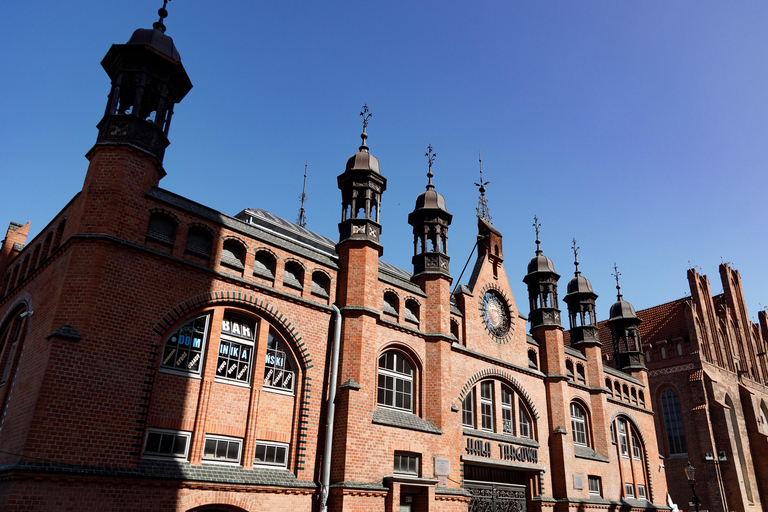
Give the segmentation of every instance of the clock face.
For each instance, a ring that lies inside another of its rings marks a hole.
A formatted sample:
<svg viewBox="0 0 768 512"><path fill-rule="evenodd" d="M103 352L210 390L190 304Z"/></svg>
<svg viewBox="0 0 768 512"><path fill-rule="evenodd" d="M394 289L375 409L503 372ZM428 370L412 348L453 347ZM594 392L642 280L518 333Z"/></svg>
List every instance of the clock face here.
<svg viewBox="0 0 768 512"><path fill-rule="evenodd" d="M509 309L507 303L499 294L494 291L488 291L483 295L482 304L483 317L487 327L491 334L499 338L504 338L510 330L510 320Z"/></svg>

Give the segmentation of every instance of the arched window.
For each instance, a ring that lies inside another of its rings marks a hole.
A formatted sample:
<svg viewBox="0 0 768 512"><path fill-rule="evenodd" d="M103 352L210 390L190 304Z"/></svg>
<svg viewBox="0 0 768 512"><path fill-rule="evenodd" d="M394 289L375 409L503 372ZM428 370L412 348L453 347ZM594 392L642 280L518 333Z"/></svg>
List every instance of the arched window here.
<svg viewBox="0 0 768 512"><path fill-rule="evenodd" d="M538 360L537 356L536 351L531 349L532 350L528 350L528 362L529 368L538 370Z"/></svg>
<svg viewBox="0 0 768 512"><path fill-rule="evenodd" d="M302 266L297 262L293 261L288 261L285 265L283 284L287 287L293 288L299 290L303 290L304 270Z"/></svg>
<svg viewBox="0 0 768 512"><path fill-rule="evenodd" d="M324 298L329 298L329 293L330 279L322 272L317 271L312 273L311 294Z"/></svg>
<svg viewBox="0 0 768 512"><path fill-rule="evenodd" d="M573 380L574 376L573 364L570 360L566 360L566 374L569 379Z"/></svg>
<svg viewBox="0 0 768 512"><path fill-rule="evenodd" d="M629 402L630 399L629 394L629 389L627 385L626 384L622 386L623 392L623 399L628 402Z"/></svg>
<svg viewBox="0 0 768 512"><path fill-rule="evenodd" d="M273 332L269 332L264 374L264 387L285 392L293 392L295 388L295 367L289 352L286 348L284 342Z"/></svg>
<svg viewBox="0 0 768 512"><path fill-rule="evenodd" d="M236 240L229 239L224 241L222 250L221 263L223 265L235 269L240 270L244 269L244 254L245 252L243 246Z"/></svg>
<svg viewBox="0 0 768 512"><path fill-rule="evenodd" d="M589 446L588 437L588 432L587 427L586 414L582 406L573 401L570 406L572 428L572 432L574 444L578 445Z"/></svg>
<svg viewBox="0 0 768 512"><path fill-rule="evenodd" d="M455 337L457 341L461 342L460 335L460 328L459 323L457 320L451 319L451 334Z"/></svg>
<svg viewBox="0 0 768 512"><path fill-rule="evenodd" d="M605 381L605 386L610 394L613 395L613 390L610 379L606 378Z"/></svg>
<svg viewBox="0 0 768 512"><path fill-rule="evenodd" d="M462 423L465 428L478 428L486 431L527 438L533 438L531 418L524 400L512 387L499 380L490 379L482 381L467 393L462 403Z"/></svg>
<svg viewBox="0 0 768 512"><path fill-rule="evenodd" d="M382 406L413 412L414 371L412 363L401 353L394 351L388 351L379 356L378 383L377 403Z"/></svg>
<svg viewBox="0 0 768 512"><path fill-rule="evenodd" d="M687 449L686 442L678 396L676 392L671 388L667 388L661 394L661 398L662 412L667 436L669 455L682 454L687 454Z"/></svg>
<svg viewBox="0 0 768 512"><path fill-rule="evenodd" d="M383 312L396 318L397 320L399 308L399 297L393 292L389 291L384 293L383 302Z"/></svg>
<svg viewBox="0 0 768 512"><path fill-rule="evenodd" d="M502 420L502 433L514 435L514 396L511 390L502 384L501 390Z"/></svg>
<svg viewBox="0 0 768 512"><path fill-rule="evenodd" d="M173 246L176 223L169 215L159 212L155 212L150 215L146 236L150 239Z"/></svg>
<svg viewBox="0 0 768 512"><path fill-rule="evenodd" d="M419 316L420 312L419 304L414 300L407 300L405 306L405 319L410 322L417 324L419 324Z"/></svg>
<svg viewBox="0 0 768 512"><path fill-rule="evenodd" d="M583 365L581 364L577 364L576 367L576 372L577 380L583 383L585 382L585 370Z"/></svg>
<svg viewBox="0 0 768 512"><path fill-rule="evenodd" d="M678 342L676 346L677 354L680 357L684 356L683 355L683 348L682 343L680 343Z"/></svg>
<svg viewBox="0 0 768 512"><path fill-rule="evenodd" d="M173 372L180 372L186 374L200 374L204 357L205 345L208 339L208 333L210 318L210 314L203 314L186 322L169 336L165 341L161 363L161 368Z"/></svg>
<svg viewBox="0 0 768 512"><path fill-rule="evenodd" d="M619 383L617 382L615 382L615 397L620 400L622 395L621 394L621 387Z"/></svg>
<svg viewBox="0 0 768 512"><path fill-rule="evenodd" d="M483 381L481 385L480 405L481 409L481 424L483 430L494 431L494 395L493 391L494 391L493 381Z"/></svg>
<svg viewBox="0 0 768 512"><path fill-rule="evenodd" d="M645 407L645 404L644 393L641 389L638 393L639 402L641 406Z"/></svg>
<svg viewBox="0 0 768 512"><path fill-rule="evenodd" d="M213 237L211 233L206 229L200 226L191 226L188 231L185 252L205 258L210 258L211 252L211 248Z"/></svg>
<svg viewBox="0 0 768 512"><path fill-rule="evenodd" d="M665 347L661 347L660 349L661 359L664 360L667 358L666 348Z"/></svg>
<svg viewBox="0 0 768 512"><path fill-rule="evenodd" d="M632 388L631 389L631 395L632 403L636 405L638 404L636 389L634 387Z"/></svg>
<svg viewBox="0 0 768 512"><path fill-rule="evenodd" d="M253 272L254 276L260 277L269 280L274 280L276 263L276 258L268 251L261 250L255 254Z"/></svg>

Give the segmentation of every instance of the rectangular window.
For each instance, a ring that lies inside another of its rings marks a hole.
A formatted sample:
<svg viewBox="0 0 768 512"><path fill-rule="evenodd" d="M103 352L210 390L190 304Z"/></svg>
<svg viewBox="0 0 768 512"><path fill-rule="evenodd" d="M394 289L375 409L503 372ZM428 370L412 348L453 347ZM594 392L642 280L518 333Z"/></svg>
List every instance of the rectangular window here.
<svg viewBox="0 0 768 512"><path fill-rule="evenodd" d="M632 483L625 483L625 497L628 498L634 498L634 487Z"/></svg>
<svg viewBox="0 0 768 512"><path fill-rule="evenodd" d="M638 494L638 498L641 499L646 499L646 490L645 485L641 484L638 484L637 488Z"/></svg>
<svg viewBox="0 0 768 512"><path fill-rule="evenodd" d="M468 394L462 403L462 422L465 427L475 428L474 417L474 388Z"/></svg>
<svg viewBox="0 0 768 512"><path fill-rule="evenodd" d="M481 382L481 408L482 430L494 431L493 422L493 382L491 381Z"/></svg>
<svg viewBox="0 0 768 512"><path fill-rule="evenodd" d="M588 480L589 492L591 496L602 496L601 491L601 477L592 475L588 475Z"/></svg>
<svg viewBox="0 0 768 512"><path fill-rule="evenodd" d="M527 414L521 405L519 408L519 436L523 438L531 438L530 420Z"/></svg>
<svg viewBox="0 0 768 512"><path fill-rule="evenodd" d="M284 443L278 443L263 441L257 441L256 443L255 458L254 463L259 465L283 467L283 468L287 467L289 449L289 445Z"/></svg>
<svg viewBox="0 0 768 512"><path fill-rule="evenodd" d="M618 420L619 439L619 443L621 451L621 456L629 458L629 450L627 434L627 426L626 422L622 420Z"/></svg>
<svg viewBox="0 0 768 512"><path fill-rule="evenodd" d="M148 429L145 443L144 454L145 457L156 457L182 459L187 458L191 436L191 432L178 431L158 429Z"/></svg>
<svg viewBox="0 0 768 512"><path fill-rule="evenodd" d="M503 433L514 435L513 408L513 393L507 388L502 386L502 419Z"/></svg>
<svg viewBox="0 0 768 512"><path fill-rule="evenodd" d="M414 454L395 452L394 459L394 474L401 474L413 476L419 476L419 456Z"/></svg>
<svg viewBox="0 0 768 512"><path fill-rule="evenodd" d="M240 463L242 447L242 439L231 438L220 436L206 436L205 441L203 455L203 460L210 461L236 463Z"/></svg>
<svg viewBox="0 0 768 512"><path fill-rule="evenodd" d="M246 320L225 316L222 322L220 344L216 372L216 377L235 381L247 384L250 383L251 367L255 342L255 323L251 320Z"/></svg>
<svg viewBox="0 0 768 512"><path fill-rule="evenodd" d="M641 460L642 456L639 440L633 431L631 438L632 440L633 458L636 460Z"/></svg>

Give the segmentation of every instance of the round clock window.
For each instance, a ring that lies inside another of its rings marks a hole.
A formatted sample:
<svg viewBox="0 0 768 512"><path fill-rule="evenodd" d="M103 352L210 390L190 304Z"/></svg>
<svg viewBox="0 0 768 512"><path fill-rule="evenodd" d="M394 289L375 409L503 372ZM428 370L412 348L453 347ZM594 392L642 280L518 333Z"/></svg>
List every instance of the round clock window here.
<svg viewBox="0 0 768 512"><path fill-rule="evenodd" d="M488 291L483 295L482 304L482 310L485 323L490 333L494 336L501 338L505 337L509 331L510 327L510 318L508 305L504 299L494 291Z"/></svg>

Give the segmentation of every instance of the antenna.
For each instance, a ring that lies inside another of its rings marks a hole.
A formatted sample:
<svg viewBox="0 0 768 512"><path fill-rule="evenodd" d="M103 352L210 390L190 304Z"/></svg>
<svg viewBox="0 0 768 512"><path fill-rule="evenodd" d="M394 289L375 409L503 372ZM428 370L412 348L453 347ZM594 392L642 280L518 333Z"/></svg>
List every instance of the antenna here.
<svg viewBox="0 0 768 512"><path fill-rule="evenodd" d="M306 192L305 194L306 188L307 170L308 162L306 159L305 161L304 180L303 184L303 188L302 192L299 197L301 201L301 205L299 214L297 220L297 224L302 227L306 227L306 217L305 213L304 204L307 199Z"/></svg>

